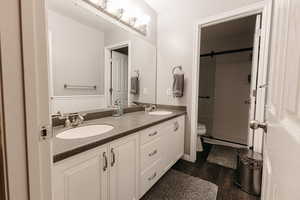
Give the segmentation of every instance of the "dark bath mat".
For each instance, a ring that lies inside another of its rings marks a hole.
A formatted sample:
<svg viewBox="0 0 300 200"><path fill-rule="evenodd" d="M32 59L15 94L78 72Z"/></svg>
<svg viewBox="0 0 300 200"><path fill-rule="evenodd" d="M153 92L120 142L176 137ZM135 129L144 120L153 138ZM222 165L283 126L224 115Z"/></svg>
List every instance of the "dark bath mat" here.
<svg viewBox="0 0 300 200"><path fill-rule="evenodd" d="M165 174L145 195L141 200L216 200L218 188L215 184L209 182L196 177L191 176L174 170L171 170Z"/></svg>
<svg viewBox="0 0 300 200"><path fill-rule="evenodd" d="M211 150L207 159L208 162L220 165L224 167L235 169L236 169L237 161L237 155L238 153L236 148L218 145L214 145Z"/></svg>

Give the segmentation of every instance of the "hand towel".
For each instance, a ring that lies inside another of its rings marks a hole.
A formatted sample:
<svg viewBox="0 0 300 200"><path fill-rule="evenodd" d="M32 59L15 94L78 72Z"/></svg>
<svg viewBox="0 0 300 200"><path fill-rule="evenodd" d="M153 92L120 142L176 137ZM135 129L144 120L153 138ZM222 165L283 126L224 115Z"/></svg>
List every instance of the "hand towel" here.
<svg viewBox="0 0 300 200"><path fill-rule="evenodd" d="M139 93L139 78L136 76L132 77L131 78L131 91L130 89L131 94L138 95Z"/></svg>
<svg viewBox="0 0 300 200"><path fill-rule="evenodd" d="M173 76L173 96L179 98L177 97L182 97L184 93L184 74L182 73L175 73Z"/></svg>

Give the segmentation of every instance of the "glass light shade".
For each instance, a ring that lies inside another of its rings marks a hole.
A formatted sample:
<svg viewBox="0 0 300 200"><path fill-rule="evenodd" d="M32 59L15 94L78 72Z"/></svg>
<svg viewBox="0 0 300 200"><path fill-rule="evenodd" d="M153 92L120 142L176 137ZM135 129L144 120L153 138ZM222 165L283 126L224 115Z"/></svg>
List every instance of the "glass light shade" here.
<svg viewBox="0 0 300 200"><path fill-rule="evenodd" d="M97 6L99 6L104 9L106 8L107 0L89 0L89 1Z"/></svg>
<svg viewBox="0 0 300 200"><path fill-rule="evenodd" d="M100 0L89 0L90 2L96 5L99 5L100 4Z"/></svg>
<svg viewBox="0 0 300 200"><path fill-rule="evenodd" d="M150 16L146 15L141 15L143 16L138 17L136 24L137 26L148 25L151 20Z"/></svg>
<svg viewBox="0 0 300 200"><path fill-rule="evenodd" d="M130 6L128 6L125 10L123 17L123 20L128 22L132 19L134 18L138 18L141 14L141 10L137 8L136 8L132 5Z"/></svg>
<svg viewBox="0 0 300 200"><path fill-rule="evenodd" d="M114 14L117 12L118 12L118 10L122 8L120 5L118 0L108 0L107 3L107 5L106 10L111 13Z"/></svg>
<svg viewBox="0 0 300 200"><path fill-rule="evenodd" d="M147 32L148 27L145 23L144 25L137 25L139 26L135 27L146 34Z"/></svg>

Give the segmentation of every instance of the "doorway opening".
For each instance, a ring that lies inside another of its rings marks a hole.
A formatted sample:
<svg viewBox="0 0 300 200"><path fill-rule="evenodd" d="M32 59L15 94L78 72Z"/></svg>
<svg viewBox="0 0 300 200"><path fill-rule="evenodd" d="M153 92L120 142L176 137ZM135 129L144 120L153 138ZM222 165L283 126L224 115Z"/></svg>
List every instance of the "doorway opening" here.
<svg viewBox="0 0 300 200"><path fill-rule="evenodd" d="M131 84L131 80L128 78L130 73L130 55L131 57L130 48L130 43L128 42L113 45L105 48L106 83L106 93L105 91L108 106L113 106L116 104L120 104L126 107L130 101L130 96L129 85Z"/></svg>
<svg viewBox="0 0 300 200"><path fill-rule="evenodd" d="M262 3L257 3L217 15L209 17L195 24L194 45L193 50L194 54L193 55L192 84L191 124L190 151L190 155L186 155L185 159L192 162L195 162L197 158L197 150L203 150L202 142L197 142L202 139L198 135L198 115L199 89L200 71L203 66L201 63L201 50L202 46L201 39L205 28L241 19L253 16L256 16L255 27L255 36L252 35L252 58L251 85L251 89L248 94L249 95L251 90L252 99L245 99L250 101L251 105L248 111L248 120L265 121L265 109L267 81L268 67L268 58L271 24L271 14L272 6L271 2L260 2ZM256 152L262 153L263 145L263 137L264 135L263 130L254 130L251 136L251 131L248 131L249 134L247 140L248 141L246 145L241 145L252 149ZM217 61L217 56L224 56L228 53L246 53L251 46L245 46L236 49L212 50L215 52L208 52L208 54L213 55ZM220 32L226 34L229 32L234 32L235 30L231 28L223 27L225 28ZM235 145L239 145L241 144L235 144L231 142L230 146ZM215 140L222 143L227 141ZM238 41L234 41L231 43L238 43ZM240 52L241 48L244 52ZM256 82L252 81L256 78ZM251 106L255 104L255 108ZM256 73L252 70L257 70Z"/></svg>
<svg viewBox="0 0 300 200"><path fill-rule="evenodd" d="M128 105L128 53L128 46L124 47L123 47L116 49L111 50L111 62L110 69L111 73L110 94L111 105L113 105L116 101L120 101L123 105Z"/></svg>
<svg viewBox="0 0 300 200"><path fill-rule="evenodd" d="M258 66L258 54L254 51L259 48L259 36L256 31L261 25L261 15L252 15L246 17L208 26L202 29L201 36L200 62L198 95L198 123L197 134L198 139L197 146L200 151L202 145L201 140L206 143L219 144L227 146L240 147L252 147L253 141L253 132L249 127L249 120L254 118L255 113L256 99L255 92L257 88Z"/></svg>

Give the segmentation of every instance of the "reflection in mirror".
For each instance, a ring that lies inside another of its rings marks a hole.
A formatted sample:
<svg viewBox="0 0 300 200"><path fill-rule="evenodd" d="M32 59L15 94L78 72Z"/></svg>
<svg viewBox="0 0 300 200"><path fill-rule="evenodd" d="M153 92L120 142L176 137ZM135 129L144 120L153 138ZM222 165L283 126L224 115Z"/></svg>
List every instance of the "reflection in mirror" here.
<svg viewBox="0 0 300 200"><path fill-rule="evenodd" d="M146 40L144 35L127 30L110 20L94 13L72 0L60 1L62 0L48 0L48 7L49 58L50 90L51 103L50 103L52 114L63 113L86 112L102 109L110 109L119 103L125 106L131 106L134 102L138 102L155 104L156 94L156 49L155 45Z"/></svg>

